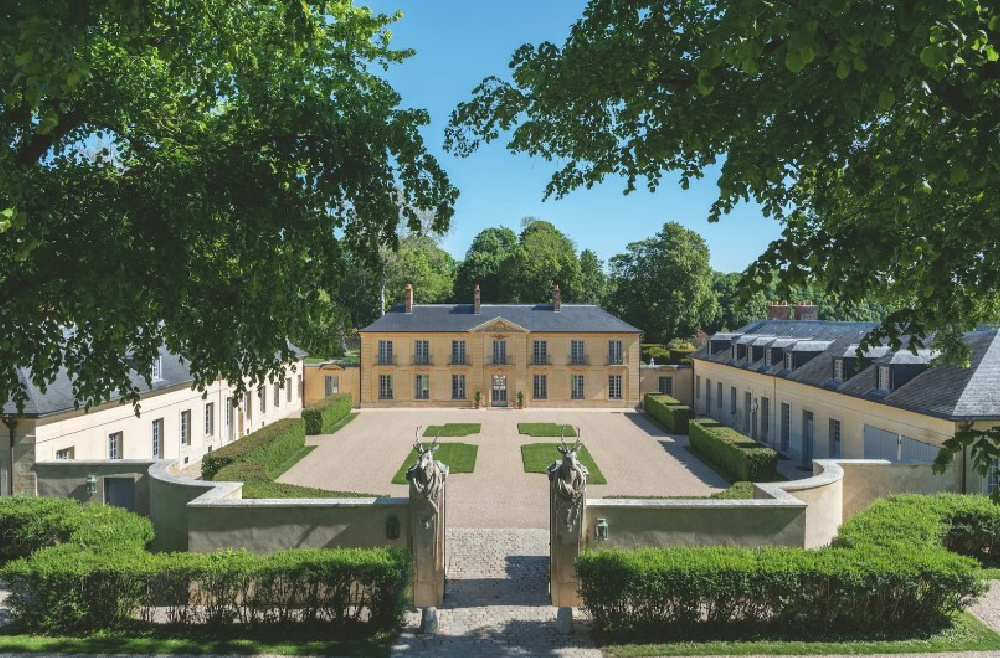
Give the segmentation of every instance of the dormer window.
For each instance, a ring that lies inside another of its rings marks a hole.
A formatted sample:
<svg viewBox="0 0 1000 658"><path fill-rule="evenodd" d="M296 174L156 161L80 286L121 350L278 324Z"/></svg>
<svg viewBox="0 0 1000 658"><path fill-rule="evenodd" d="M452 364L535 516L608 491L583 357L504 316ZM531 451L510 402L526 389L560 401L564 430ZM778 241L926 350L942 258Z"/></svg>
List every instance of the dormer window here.
<svg viewBox="0 0 1000 658"><path fill-rule="evenodd" d="M151 380L162 380L162 368L161 357L156 357L153 361L151 367Z"/></svg>
<svg viewBox="0 0 1000 658"><path fill-rule="evenodd" d="M785 354L784 367L787 370L793 370L793 361L792 356L794 355L790 352Z"/></svg>
<svg viewBox="0 0 1000 658"><path fill-rule="evenodd" d="M735 361L737 358L737 347L734 343L731 348L731 360Z"/></svg>
<svg viewBox="0 0 1000 658"><path fill-rule="evenodd" d="M877 367L876 378L876 390L883 392L888 392L891 390L890 371L890 367L887 365L881 365Z"/></svg>
<svg viewBox="0 0 1000 658"><path fill-rule="evenodd" d="M844 359L833 359L833 380L843 380L844 368Z"/></svg>

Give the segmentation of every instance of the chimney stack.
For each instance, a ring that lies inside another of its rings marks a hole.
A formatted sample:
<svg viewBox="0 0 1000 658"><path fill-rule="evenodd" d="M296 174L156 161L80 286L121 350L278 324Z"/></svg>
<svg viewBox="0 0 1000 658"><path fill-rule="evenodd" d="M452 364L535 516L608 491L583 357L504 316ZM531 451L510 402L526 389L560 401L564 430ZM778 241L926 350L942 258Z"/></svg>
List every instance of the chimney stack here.
<svg viewBox="0 0 1000 658"><path fill-rule="evenodd" d="M775 301L771 300L767 309L767 320L791 320L791 307L787 301Z"/></svg>
<svg viewBox="0 0 1000 658"><path fill-rule="evenodd" d="M558 284L555 284L553 288L552 295L552 307L554 312L561 312L561 292Z"/></svg>
<svg viewBox="0 0 1000 658"><path fill-rule="evenodd" d="M818 320L818 305L814 304L811 300L801 300L796 303L794 311L795 319L800 320Z"/></svg>
<svg viewBox="0 0 1000 658"><path fill-rule="evenodd" d="M404 296L404 313L412 313L413 299L413 287L412 283L407 283Z"/></svg>
<svg viewBox="0 0 1000 658"><path fill-rule="evenodd" d="M474 314L479 315L480 313L481 301L480 290L480 286L476 282L474 290L474 298L473 302L474 310Z"/></svg>

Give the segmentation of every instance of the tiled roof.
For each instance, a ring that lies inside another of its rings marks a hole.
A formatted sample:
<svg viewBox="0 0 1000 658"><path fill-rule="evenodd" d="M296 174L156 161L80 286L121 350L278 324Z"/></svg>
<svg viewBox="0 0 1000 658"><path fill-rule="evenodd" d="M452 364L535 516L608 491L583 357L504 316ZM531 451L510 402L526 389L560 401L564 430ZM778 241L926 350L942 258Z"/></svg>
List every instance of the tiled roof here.
<svg viewBox="0 0 1000 658"><path fill-rule="evenodd" d="M812 349L819 340L826 346L823 351L803 365L791 371L786 371L783 364L767 367L762 360L755 363L733 362L728 349L709 357L704 348L693 355L695 359L725 364L738 368L755 370L805 384L835 390L840 393L955 421L1000 419L1000 332L995 328L982 328L966 333L966 340L971 350L970 367L947 365L928 365L935 354L932 350L921 350L915 355L904 349L894 353L887 347L872 348L867 354L865 366L860 372L850 374L846 381L832 380L832 362L835 357L855 358L860 337L877 325L870 323L820 321L768 320L749 324L738 331L714 336L720 339L751 335L763 338L776 335L772 347L800 346ZM887 394L875 394L875 370L880 364L929 366L905 384Z"/></svg>
<svg viewBox="0 0 1000 658"><path fill-rule="evenodd" d="M473 304L440 305L424 304L414 304L411 313L405 313L402 305L398 305L361 331L366 332L453 332L468 331L496 319L503 319L534 332L601 333L640 333L640 330L612 315L595 305L562 304L560 312L554 312L550 304L525 305L505 304L482 304L479 314L475 314Z"/></svg>

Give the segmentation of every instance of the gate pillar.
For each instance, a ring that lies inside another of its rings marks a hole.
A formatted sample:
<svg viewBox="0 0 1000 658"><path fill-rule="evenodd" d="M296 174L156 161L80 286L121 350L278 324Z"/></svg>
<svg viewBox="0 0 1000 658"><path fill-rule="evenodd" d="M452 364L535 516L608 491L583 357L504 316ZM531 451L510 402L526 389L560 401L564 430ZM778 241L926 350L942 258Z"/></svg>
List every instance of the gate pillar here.
<svg viewBox="0 0 1000 658"><path fill-rule="evenodd" d="M580 446L579 439L572 448L565 445L557 450L563 455L562 460L554 463L548 469L550 485L550 592L552 605L559 607L579 607L578 579L575 570L575 560L581 549L586 503L587 468L578 461L576 453Z"/></svg>
<svg viewBox="0 0 1000 658"><path fill-rule="evenodd" d="M410 543L413 560L413 603L416 608L440 607L444 599L445 558L446 500L445 481L449 471L448 467L441 462L433 459L433 452L437 447L436 441L426 449L417 442L418 461L407 470L407 478L409 482L410 518Z"/></svg>

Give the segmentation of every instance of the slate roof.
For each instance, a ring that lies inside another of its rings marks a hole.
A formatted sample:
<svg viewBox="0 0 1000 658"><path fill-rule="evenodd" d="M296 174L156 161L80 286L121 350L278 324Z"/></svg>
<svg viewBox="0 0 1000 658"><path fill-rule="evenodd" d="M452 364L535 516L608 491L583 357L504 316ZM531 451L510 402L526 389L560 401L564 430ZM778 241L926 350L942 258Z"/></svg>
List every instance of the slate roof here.
<svg viewBox="0 0 1000 658"><path fill-rule="evenodd" d="M405 313L402 305L397 305L376 321L364 328L360 332L418 332L425 333L470 331L483 324L501 318L534 332L597 333L641 333L641 331L595 305L571 304L562 304L560 312L553 312L551 304L522 305L514 304L482 304L478 315L473 312L473 304L438 305L434 304L414 304L411 313Z"/></svg>
<svg viewBox="0 0 1000 658"><path fill-rule="evenodd" d="M44 392L31 381L31 368L23 367L17 370L19 379L26 387L28 397L22 413L18 414L16 405L11 401L7 401L3 408L3 413L28 417L44 417L75 409L75 399L72 382L65 368L60 369L55 379L46 388ZM161 347L160 353L161 367L161 378L152 381L152 387L147 385L143 375L134 371L130 371L129 378L132 384L143 394L154 392L174 387L180 384L190 384L194 381L187 363L179 356ZM306 352L289 342L289 347L296 356L306 356ZM110 397L111 402L119 400L120 396L116 390Z"/></svg>
<svg viewBox="0 0 1000 658"><path fill-rule="evenodd" d="M832 380L832 362L835 357L854 357L857 344L862 336L877 325L873 323L821 321L765 320L749 324L738 331L719 334L715 338L755 335L780 337L773 340L772 346L788 348L802 342L829 341L825 349L805 364L791 371L784 370L784 365L766 366L763 360L753 363L731 361L731 352L726 350L710 357L704 347L692 355L694 359L719 363L742 369L752 370L900 408L957 422L1000 419L1000 332L995 328L980 328L965 334L971 352L970 367L947 365L931 365L903 385L887 394L875 393L875 374L877 366L886 364L906 366L928 364L936 353L931 350L921 350L915 355L904 349L894 353L886 347L873 348L863 370L851 375L846 381ZM927 341L932 348L932 338Z"/></svg>

